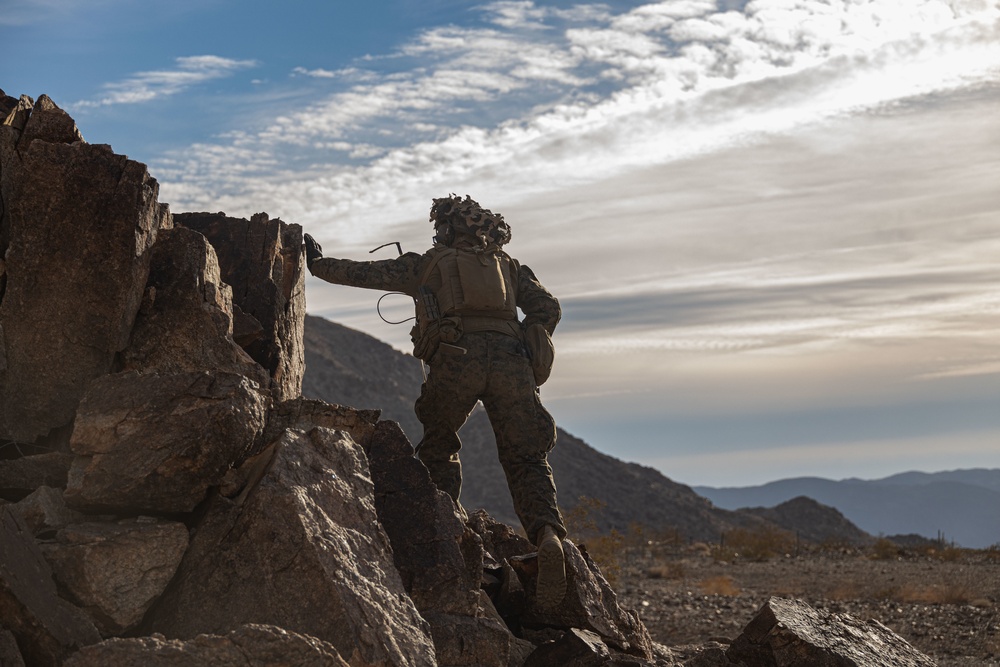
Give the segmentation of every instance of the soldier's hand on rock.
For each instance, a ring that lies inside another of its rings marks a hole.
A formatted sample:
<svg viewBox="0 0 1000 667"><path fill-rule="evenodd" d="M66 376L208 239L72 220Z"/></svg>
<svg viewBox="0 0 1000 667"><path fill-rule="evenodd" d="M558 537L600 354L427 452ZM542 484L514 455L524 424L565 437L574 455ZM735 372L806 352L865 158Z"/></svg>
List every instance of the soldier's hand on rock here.
<svg viewBox="0 0 1000 667"><path fill-rule="evenodd" d="M310 270L314 261L323 257L321 245L308 233L304 235L304 240L306 248L306 256L307 266Z"/></svg>

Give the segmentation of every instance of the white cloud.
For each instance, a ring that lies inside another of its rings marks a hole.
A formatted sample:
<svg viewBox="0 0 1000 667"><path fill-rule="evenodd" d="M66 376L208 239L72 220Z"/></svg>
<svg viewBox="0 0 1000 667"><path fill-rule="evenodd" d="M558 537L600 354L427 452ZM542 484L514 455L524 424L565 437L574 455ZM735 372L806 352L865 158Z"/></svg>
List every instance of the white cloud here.
<svg viewBox="0 0 1000 667"><path fill-rule="evenodd" d="M303 67L295 67L292 71L293 76L298 75L316 78L335 78L340 74L337 72L320 68L309 70Z"/></svg>
<svg viewBox="0 0 1000 667"><path fill-rule="evenodd" d="M209 81L227 77L240 70L257 67L258 63L253 60L236 60L213 55L201 55L175 58L176 68L168 70L160 70L140 72L121 82L105 84L105 94L96 100L85 100L76 103L70 106L77 109L122 104L132 104L148 102L153 100L178 94L193 86Z"/></svg>

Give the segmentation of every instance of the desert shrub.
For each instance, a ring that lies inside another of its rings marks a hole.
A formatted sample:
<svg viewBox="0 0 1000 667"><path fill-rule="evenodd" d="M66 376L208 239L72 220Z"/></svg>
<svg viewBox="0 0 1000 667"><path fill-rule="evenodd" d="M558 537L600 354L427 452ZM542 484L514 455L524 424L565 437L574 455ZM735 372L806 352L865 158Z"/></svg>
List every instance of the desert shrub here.
<svg viewBox="0 0 1000 667"><path fill-rule="evenodd" d="M571 539L583 546L594 561L600 568L602 573L609 582L614 584L621 573L622 566L620 558L625 540L624 536L615 529L604 535L599 531L595 515L602 511L607 504L599 499L581 496L576 505L565 513L564 520Z"/></svg>
<svg viewBox="0 0 1000 667"><path fill-rule="evenodd" d="M958 547L946 545L942 547L930 549L927 554L932 558L945 562L955 562L963 559L966 551Z"/></svg>
<svg viewBox="0 0 1000 667"><path fill-rule="evenodd" d="M738 529L729 532L724 535L721 546L730 548L738 557L753 561L765 561L776 556L787 553L795 549L795 536L789 532L773 527L765 527L756 530Z"/></svg>
<svg viewBox="0 0 1000 667"><path fill-rule="evenodd" d="M870 552L870 557L875 560L894 560L900 557L901 551L898 545L891 541L885 538L879 538L872 546Z"/></svg>
<svg viewBox="0 0 1000 667"><path fill-rule="evenodd" d="M898 592L894 598L896 601L910 603L932 605L948 604L959 605L969 604L977 596L967 584L952 582L951 583L927 585L904 585Z"/></svg>
<svg viewBox="0 0 1000 667"><path fill-rule="evenodd" d="M710 549L710 555L713 560L717 562L730 563L734 562L740 555L735 549L728 545L724 544L720 544L716 545L712 545Z"/></svg>
<svg viewBox="0 0 1000 667"><path fill-rule="evenodd" d="M732 597L740 594L741 590L730 576L726 575L719 575L702 580L698 584L699 589L706 595L719 595Z"/></svg>
<svg viewBox="0 0 1000 667"><path fill-rule="evenodd" d="M864 597L863 588L858 582L851 580L839 580L832 584L830 588L826 591L825 596L832 600L839 601L856 600Z"/></svg>
<svg viewBox="0 0 1000 667"><path fill-rule="evenodd" d="M646 570L646 574L649 578L674 580L683 578L686 572L685 563L678 561L673 561L651 567Z"/></svg>

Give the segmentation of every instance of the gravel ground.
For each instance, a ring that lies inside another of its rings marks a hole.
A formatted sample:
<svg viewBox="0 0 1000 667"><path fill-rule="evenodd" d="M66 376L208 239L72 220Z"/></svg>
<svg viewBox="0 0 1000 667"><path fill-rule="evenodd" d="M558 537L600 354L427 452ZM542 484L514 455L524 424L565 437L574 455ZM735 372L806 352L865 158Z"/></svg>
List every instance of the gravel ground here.
<svg viewBox="0 0 1000 667"><path fill-rule="evenodd" d="M859 552L822 553L776 557L763 562L717 562L704 546L674 553L626 557L614 582L624 607L636 609L656 642L671 646L717 641L726 645L736 638L766 600L772 596L802 599L819 610L848 614L862 620L877 619L945 667L1000 666L1000 562L992 552L950 552L947 559L912 554L881 560Z"/></svg>

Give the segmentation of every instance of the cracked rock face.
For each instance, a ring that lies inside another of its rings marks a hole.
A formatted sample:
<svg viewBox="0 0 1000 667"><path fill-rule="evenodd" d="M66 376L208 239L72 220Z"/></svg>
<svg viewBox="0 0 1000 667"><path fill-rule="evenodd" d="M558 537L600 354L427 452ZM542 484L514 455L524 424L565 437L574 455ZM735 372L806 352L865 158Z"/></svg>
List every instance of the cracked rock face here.
<svg viewBox="0 0 1000 667"><path fill-rule="evenodd" d="M65 496L67 504L73 508L158 513L189 512L204 500L210 486L219 485L229 469L248 455L257 436L263 431L270 399L256 385L240 374L203 372L143 375L131 372L105 376L93 382L78 411L70 446L76 457L71 467Z"/></svg>
<svg viewBox="0 0 1000 667"><path fill-rule="evenodd" d="M42 552L52 567L56 579L91 616L104 637L119 634L139 624L146 611L163 592L175 572L188 545L188 530L182 523L142 517L113 523L86 522L74 524L59 531L54 541L41 544Z"/></svg>
<svg viewBox="0 0 1000 667"><path fill-rule="evenodd" d="M187 641L166 639L161 636L130 639L113 639L85 648L65 662L65 667L170 667L273 667L288 665L299 667L348 667L335 648L327 642L272 626L258 625L245 625L223 636L203 635Z"/></svg>
<svg viewBox="0 0 1000 667"><path fill-rule="evenodd" d="M170 589L151 614L151 629L173 638L190 638L202 633L223 634L245 623L271 624L329 642L352 664L418 667L436 665L429 628L406 593L393 563L390 542L377 520L366 458L360 445L344 432L318 427L307 432L289 429L263 451L271 454L264 471L233 500L218 496L211 502Z"/></svg>
<svg viewBox="0 0 1000 667"><path fill-rule="evenodd" d="M70 422L89 381L112 370L116 354L126 347L148 275L150 251L159 229L171 225L167 206L157 203L158 185L142 164L113 153L108 147L84 143L71 118L44 96L34 105L25 97L0 128L0 255L5 258L0 285L0 437L29 443Z"/></svg>

